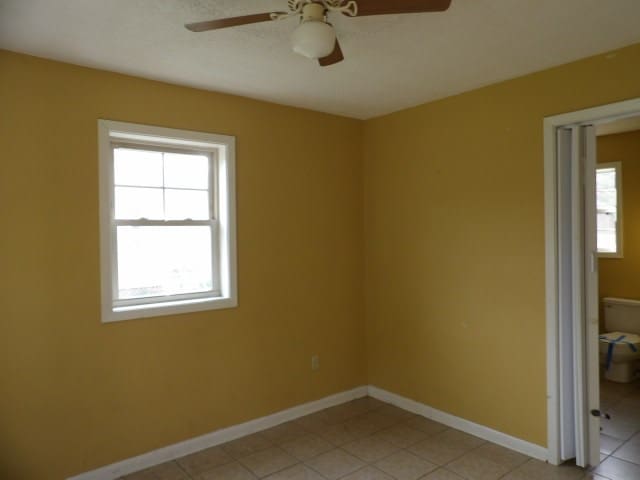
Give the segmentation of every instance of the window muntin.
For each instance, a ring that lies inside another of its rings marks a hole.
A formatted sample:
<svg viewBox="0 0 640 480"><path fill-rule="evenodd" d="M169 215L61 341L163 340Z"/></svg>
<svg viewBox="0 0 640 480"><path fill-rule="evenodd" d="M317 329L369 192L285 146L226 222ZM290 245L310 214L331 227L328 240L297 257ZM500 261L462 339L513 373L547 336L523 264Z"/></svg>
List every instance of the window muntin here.
<svg viewBox="0 0 640 480"><path fill-rule="evenodd" d="M622 257L622 233L621 202L622 198L621 187L621 166L619 162L614 163L598 164L596 171L596 200L597 222L597 246L599 255L606 257Z"/></svg>
<svg viewBox="0 0 640 480"><path fill-rule="evenodd" d="M210 220L213 203L213 187L214 181L210 179L210 174L214 171L212 153L208 152L175 153L159 150L151 150L147 147L113 145L114 166L115 206L115 219L120 220L129 219L168 220Z"/></svg>
<svg viewBox="0 0 640 480"><path fill-rule="evenodd" d="M236 306L234 188L234 141L232 137L106 121L100 121L101 201L103 321L109 321L208 309Z"/></svg>

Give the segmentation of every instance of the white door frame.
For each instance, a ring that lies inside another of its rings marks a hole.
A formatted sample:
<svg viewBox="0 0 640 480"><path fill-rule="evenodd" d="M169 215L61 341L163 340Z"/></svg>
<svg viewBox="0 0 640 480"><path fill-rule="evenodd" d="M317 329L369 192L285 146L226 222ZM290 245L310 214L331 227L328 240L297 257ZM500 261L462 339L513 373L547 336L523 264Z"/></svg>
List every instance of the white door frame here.
<svg viewBox="0 0 640 480"><path fill-rule="evenodd" d="M616 118L622 118L640 114L640 98L547 117L543 121L544 137L544 177L545 213L546 318L547 358L547 437L548 461L557 466L560 462L560 421L559 376L558 311L559 307L558 290L558 272L561 253L558 248L557 241L558 196L557 191L557 139L556 132L558 128L571 125L596 124Z"/></svg>

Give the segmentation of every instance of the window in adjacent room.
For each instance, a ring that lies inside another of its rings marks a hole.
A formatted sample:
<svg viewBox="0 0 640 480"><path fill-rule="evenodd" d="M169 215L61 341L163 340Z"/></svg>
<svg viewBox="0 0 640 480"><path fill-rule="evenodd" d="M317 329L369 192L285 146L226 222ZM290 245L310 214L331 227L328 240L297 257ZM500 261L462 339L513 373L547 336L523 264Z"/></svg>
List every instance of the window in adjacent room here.
<svg viewBox="0 0 640 480"><path fill-rule="evenodd" d="M234 137L99 120L100 145L102 314L103 322L236 306L234 176Z"/></svg>
<svg viewBox="0 0 640 480"><path fill-rule="evenodd" d="M598 164L596 169L597 219L597 242L598 252L601 257L622 257L622 197L621 166L620 162Z"/></svg>

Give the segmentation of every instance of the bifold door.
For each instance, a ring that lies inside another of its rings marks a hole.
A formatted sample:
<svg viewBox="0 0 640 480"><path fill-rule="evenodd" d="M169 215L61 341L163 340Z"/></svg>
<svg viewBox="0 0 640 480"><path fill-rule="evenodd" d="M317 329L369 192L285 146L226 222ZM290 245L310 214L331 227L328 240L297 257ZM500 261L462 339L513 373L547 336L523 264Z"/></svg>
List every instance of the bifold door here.
<svg viewBox="0 0 640 480"><path fill-rule="evenodd" d="M562 460L575 459L578 466L595 466L599 464L599 404L598 339L598 305L595 178L596 142L594 126L576 126L568 128L561 128L557 130L558 227L558 249L559 253L558 284L559 312L558 339L560 367L559 375L560 409L560 451Z"/></svg>

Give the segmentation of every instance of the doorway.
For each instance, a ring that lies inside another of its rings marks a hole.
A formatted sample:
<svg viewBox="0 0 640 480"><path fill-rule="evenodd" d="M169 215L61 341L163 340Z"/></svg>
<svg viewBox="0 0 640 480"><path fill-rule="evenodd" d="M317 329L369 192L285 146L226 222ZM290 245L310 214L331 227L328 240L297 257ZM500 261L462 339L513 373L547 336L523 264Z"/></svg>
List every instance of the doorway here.
<svg viewBox="0 0 640 480"><path fill-rule="evenodd" d="M550 463L558 464L573 458L578 466L595 467L600 463L600 431L602 411L600 407L599 326L598 265L596 207L596 128L616 120L640 115L640 99L632 100L546 118L544 122L545 144L545 231L546 255L547 377L548 424L548 455Z"/></svg>

